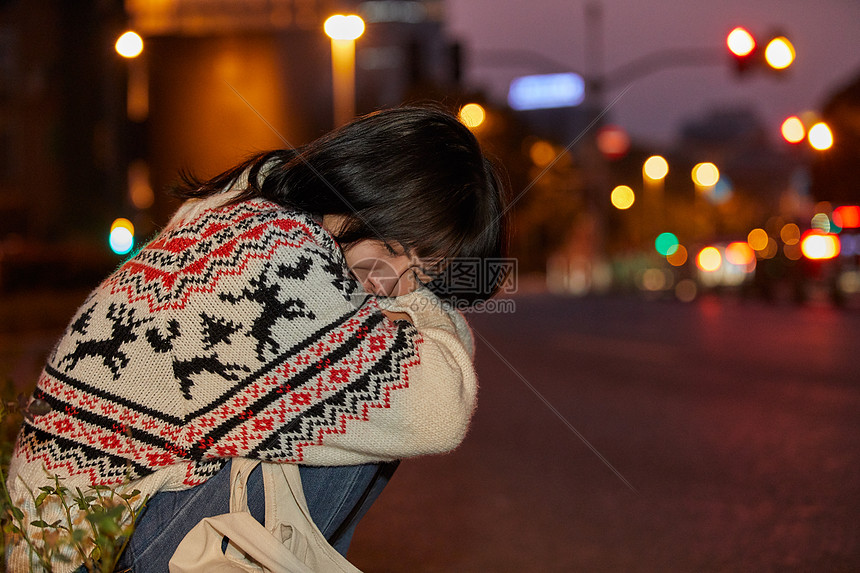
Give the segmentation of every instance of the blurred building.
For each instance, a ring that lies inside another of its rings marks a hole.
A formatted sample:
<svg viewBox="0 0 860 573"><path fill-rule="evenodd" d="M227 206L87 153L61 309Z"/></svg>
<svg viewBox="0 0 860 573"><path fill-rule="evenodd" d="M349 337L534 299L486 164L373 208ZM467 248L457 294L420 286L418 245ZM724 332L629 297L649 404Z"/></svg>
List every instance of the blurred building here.
<svg viewBox="0 0 860 573"><path fill-rule="evenodd" d="M356 44L356 113L362 113L408 101L445 99L455 89L459 74L458 52L443 32L443 1L231 0L6 0L0 3L0 244L69 243L73 238L102 244L114 217L126 217L134 222L139 242L154 234L175 207L162 190L176 180L180 169L205 177L219 173L255 151L301 145L333 128L331 44L322 27L326 17L336 13L358 13L366 21L366 31ZM142 55L124 59L114 51L114 40L126 29L136 30L145 40Z"/></svg>

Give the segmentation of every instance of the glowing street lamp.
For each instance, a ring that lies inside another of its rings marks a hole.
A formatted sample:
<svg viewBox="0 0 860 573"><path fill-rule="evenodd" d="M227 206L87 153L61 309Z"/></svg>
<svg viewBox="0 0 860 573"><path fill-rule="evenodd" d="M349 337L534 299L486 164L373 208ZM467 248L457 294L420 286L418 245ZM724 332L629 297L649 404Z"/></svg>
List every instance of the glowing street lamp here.
<svg viewBox="0 0 860 573"><path fill-rule="evenodd" d="M327 19L324 25L325 32L331 39L333 86L333 108L335 125L340 126L351 120L355 114L355 40L363 34L365 27L364 22L358 15L334 15Z"/></svg>
<svg viewBox="0 0 860 573"><path fill-rule="evenodd" d="M127 31L118 38L115 44L115 50L120 56L131 59L131 58L135 58L141 54L143 50L143 40L138 34L132 31Z"/></svg>

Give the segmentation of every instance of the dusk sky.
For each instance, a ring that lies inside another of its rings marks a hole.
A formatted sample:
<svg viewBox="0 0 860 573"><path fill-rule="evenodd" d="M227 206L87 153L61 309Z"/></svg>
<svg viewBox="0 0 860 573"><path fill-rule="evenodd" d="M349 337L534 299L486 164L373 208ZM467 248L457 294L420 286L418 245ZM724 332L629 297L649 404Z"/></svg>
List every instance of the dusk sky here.
<svg viewBox="0 0 860 573"><path fill-rule="evenodd" d="M698 118L715 108L746 106L754 109L777 139L779 126L784 117L808 110L819 110L829 94L860 74L860 0L648 0L601 0L603 19L603 65L605 74L640 57L667 48L706 48L725 49L725 36L734 26L743 25L762 39L778 29L793 41L798 56L791 70L780 79L766 73L753 73L738 79L728 57L723 65L665 69L635 82L610 110L609 119L627 129L635 139L659 143L670 143L684 120ZM584 18L586 4L591 0L446 0L450 36L464 42L467 49L466 82L484 87L493 99L504 103L508 82L517 75L545 72L541 70L482 65L483 55L498 49L521 49L539 52L550 59L569 64L570 71L585 71L587 64ZM612 101L621 91L617 88L606 93L606 102Z"/></svg>

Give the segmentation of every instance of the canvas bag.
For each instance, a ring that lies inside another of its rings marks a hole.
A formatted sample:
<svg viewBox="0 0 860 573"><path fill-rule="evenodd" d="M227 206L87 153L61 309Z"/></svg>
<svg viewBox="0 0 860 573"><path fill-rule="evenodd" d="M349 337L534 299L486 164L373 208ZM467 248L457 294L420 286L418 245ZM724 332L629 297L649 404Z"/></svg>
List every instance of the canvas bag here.
<svg viewBox="0 0 860 573"><path fill-rule="evenodd" d="M202 519L183 539L169 562L169 573L362 573L329 544L322 533L312 520L304 497L298 466L291 464L263 463L243 458L233 458L231 466L231 484L230 513ZM249 513L247 502L247 478L255 467L260 464L262 468L266 500L265 528ZM223 537L229 540L225 553L221 551Z"/></svg>

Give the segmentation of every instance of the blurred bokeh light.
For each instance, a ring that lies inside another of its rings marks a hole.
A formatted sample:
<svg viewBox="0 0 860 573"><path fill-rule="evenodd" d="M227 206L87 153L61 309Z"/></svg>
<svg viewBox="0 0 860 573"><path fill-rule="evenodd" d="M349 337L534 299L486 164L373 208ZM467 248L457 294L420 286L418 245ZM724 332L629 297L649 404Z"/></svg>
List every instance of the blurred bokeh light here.
<svg viewBox="0 0 860 573"><path fill-rule="evenodd" d="M837 235L827 234L811 230L804 234L801 244L801 250L803 255L810 259L817 260L832 259L839 255L840 251L840 241Z"/></svg>
<svg viewBox="0 0 860 573"><path fill-rule="evenodd" d="M459 118L462 123L471 129L473 129L481 125L485 121L486 115L486 111L480 104L474 103L469 103L463 106L462 106L459 112Z"/></svg>
<svg viewBox="0 0 860 573"><path fill-rule="evenodd" d="M799 143L805 138L806 134L804 125L801 119L796 116L790 116L781 124L781 134L786 141L790 143Z"/></svg>
<svg viewBox="0 0 860 573"><path fill-rule="evenodd" d="M718 249L712 246L709 246L702 249L697 256L696 262L699 269L706 272L713 272L719 269L722 264L722 256Z"/></svg>
<svg viewBox="0 0 860 573"><path fill-rule="evenodd" d="M633 190L628 186L624 185L620 185L615 187L611 193L610 200L614 207L620 210L625 210L631 207L635 200L635 195Z"/></svg>
<svg viewBox="0 0 860 573"><path fill-rule="evenodd" d="M118 38L115 44L115 49L118 54L126 58L134 58L140 55L143 50L143 40L138 34L132 31L127 31Z"/></svg>
<svg viewBox="0 0 860 573"><path fill-rule="evenodd" d="M710 162L703 162L695 165L692 171L692 178L695 184L701 187L713 187L719 180L720 175L717 166Z"/></svg>
<svg viewBox="0 0 860 573"><path fill-rule="evenodd" d="M360 37L363 33L365 29L364 21L357 15L334 15L327 19L324 24L324 32L331 38L335 40L354 40Z"/></svg>
<svg viewBox="0 0 860 573"><path fill-rule="evenodd" d="M800 228L794 223L786 223L780 230L780 239L787 245L793 245L798 243L800 239Z"/></svg>
<svg viewBox="0 0 860 573"><path fill-rule="evenodd" d="M133 249L134 243L134 225L127 218L118 218L113 221L109 235L109 244L112 251L117 254L122 255L129 253Z"/></svg>
<svg viewBox="0 0 860 573"><path fill-rule="evenodd" d="M662 156L655 155L648 158L643 165L643 174L648 178L652 180L662 180L667 176L669 168L668 163Z"/></svg>
<svg viewBox="0 0 860 573"><path fill-rule="evenodd" d="M765 51L765 60L773 69L781 70L789 67L793 62L796 55L795 50L791 42L785 36L779 36L772 39L767 45Z"/></svg>
<svg viewBox="0 0 860 573"><path fill-rule="evenodd" d="M810 127L808 134L808 140L810 144L814 149L823 151L831 148L834 142L832 133L828 125L823 122L819 122Z"/></svg>
<svg viewBox="0 0 860 573"><path fill-rule="evenodd" d="M726 42L727 46L732 53L738 56L746 56L753 52L756 46L755 40L751 33L742 27L736 27L728 34Z"/></svg>

